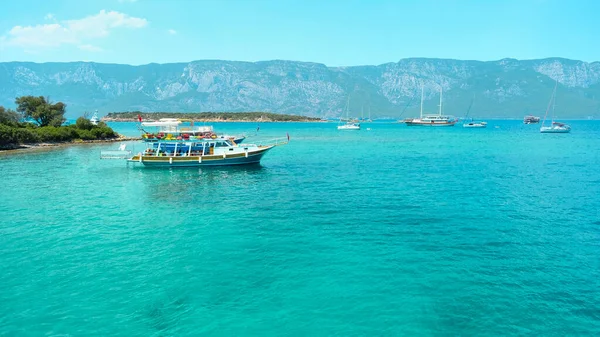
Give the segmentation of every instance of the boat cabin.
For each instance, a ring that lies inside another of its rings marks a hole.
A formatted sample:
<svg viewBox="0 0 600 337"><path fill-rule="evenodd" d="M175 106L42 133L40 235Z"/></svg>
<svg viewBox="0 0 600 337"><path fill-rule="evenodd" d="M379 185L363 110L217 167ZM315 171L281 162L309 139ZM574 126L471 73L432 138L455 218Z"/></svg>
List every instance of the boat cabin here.
<svg viewBox="0 0 600 337"><path fill-rule="evenodd" d="M233 152L235 148L237 148L236 144L232 141L228 139L217 139L211 140L197 142L170 141L150 143L144 154L146 156L173 156L177 157L210 155L227 153L228 152Z"/></svg>

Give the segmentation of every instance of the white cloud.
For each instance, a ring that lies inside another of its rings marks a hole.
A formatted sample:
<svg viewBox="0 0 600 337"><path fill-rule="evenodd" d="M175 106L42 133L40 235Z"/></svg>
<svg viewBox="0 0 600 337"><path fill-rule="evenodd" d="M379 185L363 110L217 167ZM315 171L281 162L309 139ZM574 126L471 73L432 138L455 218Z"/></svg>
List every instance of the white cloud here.
<svg viewBox="0 0 600 337"><path fill-rule="evenodd" d="M141 28L147 25L147 20L142 18L131 17L125 14L119 12L113 11L108 12L102 9L98 14L81 19L75 20L70 20L65 22L67 27L76 35L86 37L102 37L108 35L110 29L121 27L130 28Z"/></svg>
<svg viewBox="0 0 600 337"><path fill-rule="evenodd" d="M5 44L27 48L28 47L48 47L57 46L64 44L76 43L79 41L74 34L67 28L59 24L56 23L52 24L48 24L32 26L14 26L8 33Z"/></svg>
<svg viewBox="0 0 600 337"><path fill-rule="evenodd" d="M173 35L177 34L177 31L173 29L169 29L168 32L169 34Z"/></svg>
<svg viewBox="0 0 600 337"><path fill-rule="evenodd" d="M44 19L49 20L53 20L55 18L54 15L55 14L49 13L44 17Z"/></svg>
<svg viewBox="0 0 600 337"><path fill-rule="evenodd" d="M105 37L109 35L112 30L119 28L125 28L136 29L144 27L148 24L147 20L143 18L132 17L126 14L114 11L108 11L102 10L97 14L80 19L63 21L59 23L43 24L32 26L15 26L3 37L6 41L6 45L22 47L27 49L45 47L57 47L66 44L71 44L86 45L87 40Z"/></svg>
<svg viewBox="0 0 600 337"><path fill-rule="evenodd" d="M102 48L89 44L82 44L84 45L80 45L77 47L81 50L92 52L102 52L103 50Z"/></svg>

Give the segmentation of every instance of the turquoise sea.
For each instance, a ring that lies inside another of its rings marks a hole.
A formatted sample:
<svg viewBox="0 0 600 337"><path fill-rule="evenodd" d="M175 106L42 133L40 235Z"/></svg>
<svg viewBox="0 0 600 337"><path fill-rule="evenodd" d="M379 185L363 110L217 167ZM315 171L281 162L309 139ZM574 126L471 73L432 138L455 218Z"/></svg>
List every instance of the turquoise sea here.
<svg viewBox="0 0 600 337"><path fill-rule="evenodd" d="M101 149L115 149L119 144L83 145L26 153L0 154L0 169L3 175L0 196L0 336L413 336L600 335L600 121L571 121L572 134L539 134L539 125L524 125L519 121L491 121L488 129L423 128L387 123L364 124L361 131L336 131L336 123L262 123L257 134L255 123L215 123L217 132L249 134L247 143L290 134L291 143L268 152L261 165L249 167L157 169L127 166L123 161L98 159ZM134 123L111 124L119 132L136 136Z"/></svg>

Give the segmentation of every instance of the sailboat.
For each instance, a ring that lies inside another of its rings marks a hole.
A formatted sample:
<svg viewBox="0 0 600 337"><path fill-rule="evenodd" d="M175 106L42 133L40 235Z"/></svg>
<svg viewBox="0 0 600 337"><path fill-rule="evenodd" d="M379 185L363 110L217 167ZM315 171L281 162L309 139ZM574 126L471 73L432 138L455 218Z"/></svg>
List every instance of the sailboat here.
<svg viewBox="0 0 600 337"><path fill-rule="evenodd" d="M475 122L472 117L467 123L467 117L472 107L474 100L474 96L470 104L466 114L464 118L463 127L466 128L486 128L487 124L488 123L483 121L477 122Z"/></svg>
<svg viewBox="0 0 600 337"><path fill-rule="evenodd" d="M369 103L368 112L368 120L367 118L366 122L372 122L371 115L371 110L370 105Z"/></svg>
<svg viewBox="0 0 600 337"><path fill-rule="evenodd" d="M415 95L413 95L409 101L404 107L402 111L398 117L400 117L405 113L408 108L412 103L415 97ZM406 121L404 120L400 120L399 118L398 123L403 123Z"/></svg>
<svg viewBox="0 0 600 337"><path fill-rule="evenodd" d="M442 98L443 90L440 85L440 95L439 114L431 114L423 115L424 88L422 85L421 101L420 118L409 118L404 120L407 126L430 126L434 127L443 126L453 126L457 121L453 116L443 115L442 112Z"/></svg>
<svg viewBox="0 0 600 337"><path fill-rule="evenodd" d="M351 121L349 118L349 98L351 97L348 97L346 108L346 123L342 125L338 125L337 128L339 130L360 130L360 123L356 123ZM340 124L342 120L340 116Z"/></svg>
<svg viewBox="0 0 600 337"><path fill-rule="evenodd" d="M571 131L571 127L569 125L562 123L554 121L555 115L556 95L558 82L556 79L555 87L545 114L540 131L542 133L568 133ZM550 105L552 105L552 121L550 126L544 126L548 113L550 109Z"/></svg>

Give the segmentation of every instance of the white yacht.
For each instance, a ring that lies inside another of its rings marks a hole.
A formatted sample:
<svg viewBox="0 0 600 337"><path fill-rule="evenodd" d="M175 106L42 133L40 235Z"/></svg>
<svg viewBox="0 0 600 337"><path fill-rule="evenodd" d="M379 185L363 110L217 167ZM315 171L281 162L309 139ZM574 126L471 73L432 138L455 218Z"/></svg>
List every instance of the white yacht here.
<svg viewBox="0 0 600 337"><path fill-rule="evenodd" d="M94 125L98 125L98 124L100 120L98 116L98 111L97 109L90 120L90 122Z"/></svg>
<svg viewBox="0 0 600 337"><path fill-rule="evenodd" d="M422 87L420 118L408 118L403 121L408 126L428 126L433 127L450 126L454 126L457 121L455 117L447 115L442 115L442 89L440 86L440 97L439 114L431 114L423 115L423 107L424 91L424 87Z"/></svg>
<svg viewBox="0 0 600 337"><path fill-rule="evenodd" d="M346 123L341 125L342 119L340 116L340 123L337 127L338 130L360 130L360 123L353 121L349 119L349 96L348 98L346 108Z"/></svg>

